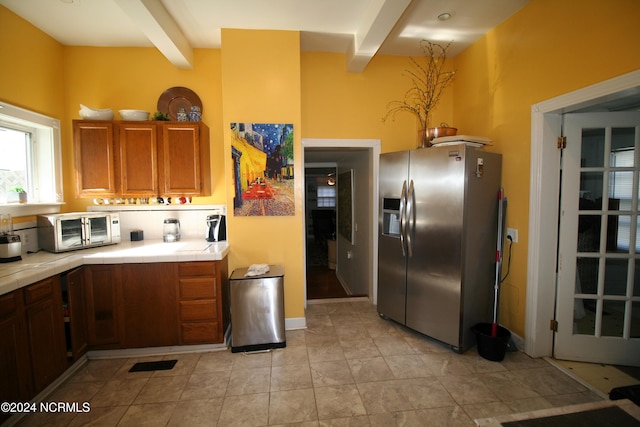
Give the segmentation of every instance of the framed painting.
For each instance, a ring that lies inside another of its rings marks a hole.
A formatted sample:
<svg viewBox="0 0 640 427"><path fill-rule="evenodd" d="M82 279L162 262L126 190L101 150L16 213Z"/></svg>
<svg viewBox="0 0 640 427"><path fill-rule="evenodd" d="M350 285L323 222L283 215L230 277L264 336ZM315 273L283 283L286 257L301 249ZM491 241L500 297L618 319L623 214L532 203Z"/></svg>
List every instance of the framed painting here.
<svg viewBox="0 0 640 427"><path fill-rule="evenodd" d="M293 124L278 124L244 123L231 123L231 146L233 165L234 195L234 216L291 216L295 214L293 132Z"/></svg>

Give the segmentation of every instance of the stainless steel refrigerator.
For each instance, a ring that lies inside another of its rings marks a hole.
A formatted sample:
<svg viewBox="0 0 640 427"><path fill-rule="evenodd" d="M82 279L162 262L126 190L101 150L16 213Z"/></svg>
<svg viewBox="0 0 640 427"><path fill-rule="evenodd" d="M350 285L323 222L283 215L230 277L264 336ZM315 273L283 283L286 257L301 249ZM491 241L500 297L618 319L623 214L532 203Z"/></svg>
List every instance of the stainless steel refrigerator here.
<svg viewBox="0 0 640 427"><path fill-rule="evenodd" d="M388 153L380 155L379 195L378 310L380 315L451 346L456 352L462 352L475 344L475 338L471 329L474 324L491 321L496 265L498 195L501 184L501 155L483 149L462 144Z"/></svg>

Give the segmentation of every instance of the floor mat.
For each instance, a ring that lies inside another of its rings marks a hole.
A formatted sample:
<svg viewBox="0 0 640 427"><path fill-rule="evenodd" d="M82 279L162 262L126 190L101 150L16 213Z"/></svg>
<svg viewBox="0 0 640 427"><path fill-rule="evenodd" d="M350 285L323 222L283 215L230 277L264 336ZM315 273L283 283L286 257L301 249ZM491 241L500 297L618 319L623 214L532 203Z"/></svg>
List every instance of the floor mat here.
<svg viewBox="0 0 640 427"><path fill-rule="evenodd" d="M626 386L613 388L610 393L609 396L611 400L628 399L633 402L640 407L640 384L636 385Z"/></svg>
<svg viewBox="0 0 640 427"><path fill-rule="evenodd" d="M140 372L149 371L166 370L170 370L174 367L178 360L163 360L161 361L143 362L139 362L133 365L129 372Z"/></svg>
<svg viewBox="0 0 640 427"><path fill-rule="evenodd" d="M640 408L628 399L615 400L600 400L561 407L555 407L512 414L499 415L475 420L477 426L490 427L571 427L584 426L613 427L623 426L627 427L640 426Z"/></svg>
<svg viewBox="0 0 640 427"><path fill-rule="evenodd" d="M624 426L640 426L640 422L636 419L620 408L615 406L592 410L560 415L509 422L503 422L501 426L508 427L564 427L585 426L589 425L594 426L609 426L613 427Z"/></svg>

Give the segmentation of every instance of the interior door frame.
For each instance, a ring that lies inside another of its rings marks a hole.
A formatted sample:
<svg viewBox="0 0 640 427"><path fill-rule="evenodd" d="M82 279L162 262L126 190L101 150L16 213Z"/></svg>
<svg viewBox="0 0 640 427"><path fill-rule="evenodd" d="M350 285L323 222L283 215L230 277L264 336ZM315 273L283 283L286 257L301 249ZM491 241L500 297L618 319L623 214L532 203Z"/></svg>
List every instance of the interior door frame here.
<svg viewBox="0 0 640 427"><path fill-rule="evenodd" d="M555 305L549 302L555 301L558 216L559 172L560 152L557 148L557 139L561 134L562 114L612 98L618 93L640 87L640 69L633 72L608 80L532 105L531 112L531 144L528 246L528 264L526 294L525 337L525 353L533 357L553 356L553 332L549 327L550 320L554 319Z"/></svg>
<svg viewBox="0 0 640 427"><path fill-rule="evenodd" d="M378 192L379 160L381 152L381 141L378 139L326 139L302 138L302 163L305 164L304 157L306 148L320 148L340 150L340 149L359 148L368 148L371 152L372 165L371 170L372 175L369 179L374 183L373 188L371 212L371 228L369 231L373 243L373 247L370 252L372 255L370 262L373 270L372 279L372 283L369 289L369 297L373 304L377 305L377 290L378 286L377 279L378 261L377 257L378 249ZM302 225L304 234L306 237L306 221L302 220ZM305 285L304 299L306 308L307 298L306 287ZM306 245L303 245L304 256L303 259L306 260ZM304 269L304 281L306 284L306 269ZM303 188L306 188L306 182L303 182ZM307 209L303 205L303 212ZM304 197L302 197L304 203Z"/></svg>

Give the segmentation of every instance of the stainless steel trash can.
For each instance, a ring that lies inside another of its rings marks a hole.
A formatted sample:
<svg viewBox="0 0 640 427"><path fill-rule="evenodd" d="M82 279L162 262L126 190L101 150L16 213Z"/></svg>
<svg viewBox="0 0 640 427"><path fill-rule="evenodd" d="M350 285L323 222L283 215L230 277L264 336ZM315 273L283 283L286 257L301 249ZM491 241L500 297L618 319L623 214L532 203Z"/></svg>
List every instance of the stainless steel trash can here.
<svg viewBox="0 0 640 427"><path fill-rule="evenodd" d="M246 277L248 268L242 268L234 270L230 278L231 316L231 352L247 352L286 347L286 342L284 320L284 266L269 265L270 271L262 275Z"/></svg>

